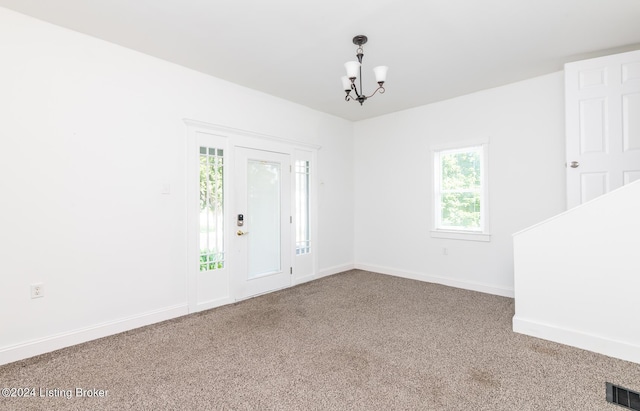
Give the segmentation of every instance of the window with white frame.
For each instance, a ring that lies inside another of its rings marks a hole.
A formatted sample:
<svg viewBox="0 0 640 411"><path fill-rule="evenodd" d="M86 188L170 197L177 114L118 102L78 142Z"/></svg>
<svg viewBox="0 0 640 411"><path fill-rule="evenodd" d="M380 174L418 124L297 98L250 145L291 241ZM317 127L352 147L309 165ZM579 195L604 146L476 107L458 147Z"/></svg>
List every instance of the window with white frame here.
<svg viewBox="0 0 640 411"><path fill-rule="evenodd" d="M310 251L310 162L307 160L295 160L295 211L296 251L296 255L308 254Z"/></svg>
<svg viewBox="0 0 640 411"><path fill-rule="evenodd" d="M433 150L434 172L434 229L431 234L436 237L489 241L488 228L487 173L486 174L487 142Z"/></svg>
<svg viewBox="0 0 640 411"><path fill-rule="evenodd" d="M224 235L224 191L223 180L224 160L223 149L207 147L199 147L199 197L200 208L199 223L200 227L199 240L199 271L209 271L224 268L225 262Z"/></svg>

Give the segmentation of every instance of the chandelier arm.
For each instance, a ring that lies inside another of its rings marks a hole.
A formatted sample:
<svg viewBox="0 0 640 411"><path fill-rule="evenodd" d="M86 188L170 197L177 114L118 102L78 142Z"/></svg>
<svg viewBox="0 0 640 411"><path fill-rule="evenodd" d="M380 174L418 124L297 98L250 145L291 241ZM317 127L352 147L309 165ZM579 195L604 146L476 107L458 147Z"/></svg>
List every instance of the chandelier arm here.
<svg viewBox="0 0 640 411"><path fill-rule="evenodd" d="M356 83L352 83L351 85L351 89L355 92L357 98L362 97L362 94L359 93L356 85L354 84Z"/></svg>
<svg viewBox="0 0 640 411"><path fill-rule="evenodd" d="M376 94L377 93L382 94L386 91L384 87L383 86L379 86L371 95L367 96L363 94L359 94L355 85L352 85L352 90L357 94L354 96L347 94L345 97L345 101L354 101L358 102L362 105L364 101L370 98Z"/></svg>
<svg viewBox="0 0 640 411"><path fill-rule="evenodd" d="M377 93L379 92L379 94L384 94L385 90L383 86L379 86L372 94L366 97L366 98L370 98L371 97Z"/></svg>

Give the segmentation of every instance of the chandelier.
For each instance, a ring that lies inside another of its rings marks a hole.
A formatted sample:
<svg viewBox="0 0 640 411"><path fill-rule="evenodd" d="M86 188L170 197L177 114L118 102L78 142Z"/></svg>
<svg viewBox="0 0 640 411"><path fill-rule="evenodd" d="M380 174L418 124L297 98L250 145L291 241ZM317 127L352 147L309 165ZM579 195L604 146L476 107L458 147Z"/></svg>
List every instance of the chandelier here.
<svg viewBox="0 0 640 411"><path fill-rule="evenodd" d="M378 92L382 95L385 91L383 85L385 81L388 68L387 66L378 66L373 69L378 87L371 95L367 96L364 92L362 85L362 71L363 45L367 43L368 39L365 35L358 35L353 38L353 43L357 45L356 56L359 61L350 61L345 64L347 75L342 77L343 88L346 93L345 101L356 101L363 105L364 101L371 97ZM356 80L359 80L359 89L356 84ZM349 94L353 91L355 95Z"/></svg>

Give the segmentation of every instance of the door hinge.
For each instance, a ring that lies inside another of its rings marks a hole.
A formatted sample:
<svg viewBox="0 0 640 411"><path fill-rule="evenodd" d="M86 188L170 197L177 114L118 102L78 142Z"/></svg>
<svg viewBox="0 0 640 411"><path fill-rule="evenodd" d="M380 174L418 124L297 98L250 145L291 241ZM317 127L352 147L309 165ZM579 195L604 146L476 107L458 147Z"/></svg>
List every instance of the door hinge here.
<svg viewBox="0 0 640 411"><path fill-rule="evenodd" d="M290 274L292 274L292 267L290 267Z"/></svg>
<svg viewBox="0 0 640 411"><path fill-rule="evenodd" d="M290 216L290 223L293 223L292 216Z"/></svg>

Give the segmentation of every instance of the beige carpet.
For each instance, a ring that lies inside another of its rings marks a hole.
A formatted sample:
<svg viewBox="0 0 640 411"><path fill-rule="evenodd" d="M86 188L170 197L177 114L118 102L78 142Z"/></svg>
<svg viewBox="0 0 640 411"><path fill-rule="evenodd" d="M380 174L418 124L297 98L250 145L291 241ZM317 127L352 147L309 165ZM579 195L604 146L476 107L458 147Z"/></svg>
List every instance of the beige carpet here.
<svg viewBox="0 0 640 411"><path fill-rule="evenodd" d="M48 397L0 399L0 409L23 410L120 410L124 409L155 410L571 410L623 410L605 401L605 380L640 391L640 365L513 333L510 328L514 304L512 299L354 270L232 305L146 327L0 367L0 387L33 387L51 390ZM76 398L75 388L107 390L105 398ZM58 397L68 390L73 390L72 398Z"/></svg>

